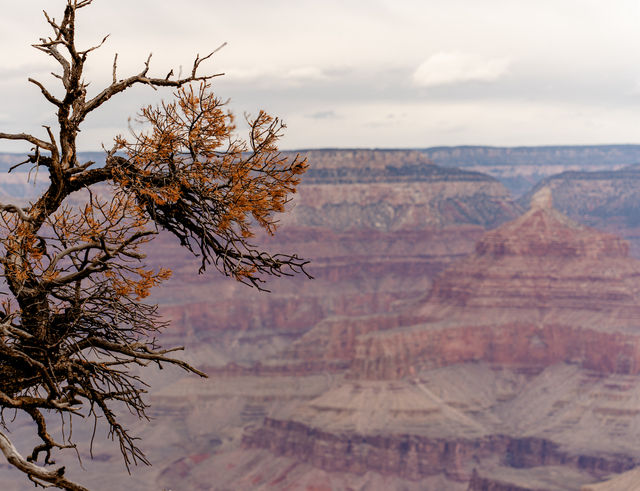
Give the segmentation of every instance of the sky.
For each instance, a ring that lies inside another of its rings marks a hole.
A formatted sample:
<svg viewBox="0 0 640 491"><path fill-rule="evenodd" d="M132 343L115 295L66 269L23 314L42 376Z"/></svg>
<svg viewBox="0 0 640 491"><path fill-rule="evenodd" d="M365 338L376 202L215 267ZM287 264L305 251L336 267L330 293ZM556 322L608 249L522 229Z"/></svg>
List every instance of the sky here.
<svg viewBox="0 0 640 491"><path fill-rule="evenodd" d="M94 45L106 34L111 34L104 46L89 58L86 74L90 96L110 82L113 56L118 52L118 77L139 72L150 51L153 55L150 73L163 77L171 68L188 70L196 54L207 54L226 41L227 45L202 66L203 73L225 73L213 81L213 89L238 116L263 109L283 119L288 125L280 146L284 149L340 147L351 148L418 148L446 145L493 145L497 146L640 143L640 0L367 0L184 0L180 3L156 0L95 0L91 6L80 11L77 23L79 47ZM61 19L64 0L0 0L3 14L0 18L0 132L31 132L44 138L42 124L55 124L54 110L26 78L35 77L59 94L59 82L48 74L57 69L56 62L29 46L50 33L41 11L45 8L54 17ZM172 89L155 91L148 87L139 87L117 97L87 119L79 140L80 150L99 150L103 144L110 147L114 135L127 132L128 120L141 106L171 99ZM28 151L23 144L0 141L0 151Z"/></svg>

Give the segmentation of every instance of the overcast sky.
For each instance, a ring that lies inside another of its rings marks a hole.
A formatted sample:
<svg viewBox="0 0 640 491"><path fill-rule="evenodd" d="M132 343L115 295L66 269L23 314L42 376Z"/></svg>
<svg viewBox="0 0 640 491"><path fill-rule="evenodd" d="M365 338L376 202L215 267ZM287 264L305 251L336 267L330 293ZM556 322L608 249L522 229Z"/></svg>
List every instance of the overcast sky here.
<svg viewBox="0 0 640 491"><path fill-rule="evenodd" d="M288 126L283 148L350 147L421 147L464 144L505 145L640 143L640 2L636 0L240 0L184 0L180 3L160 0L95 0L92 6L81 11L78 22L80 44L91 45L110 32L108 43L90 59L87 76L96 92L109 82L113 55L119 52L119 77L139 71L150 50L153 54L151 71L162 77L172 68L189 67L195 54L209 52L224 42L228 43L203 70L227 74L214 82L214 88L240 114L264 109L283 118ZM43 8L60 19L64 0L1 1L0 42L3 51L0 69L0 131L42 133L40 125L54 122L53 111L26 78L31 75L55 88L57 81L47 74L56 67L53 61L29 46L49 31L41 12ZM111 100L102 112L87 120L80 143L83 150L99 149L102 142L109 144L115 134L126 130L127 120L141 105L172 97L170 91L157 92L145 87ZM0 142L0 151L19 151L21 146Z"/></svg>

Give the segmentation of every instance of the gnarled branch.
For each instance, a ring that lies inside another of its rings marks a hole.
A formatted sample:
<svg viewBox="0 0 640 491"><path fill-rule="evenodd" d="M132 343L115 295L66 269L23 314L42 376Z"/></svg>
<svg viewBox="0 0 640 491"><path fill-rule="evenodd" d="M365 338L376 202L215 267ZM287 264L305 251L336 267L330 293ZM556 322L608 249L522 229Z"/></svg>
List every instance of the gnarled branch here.
<svg viewBox="0 0 640 491"><path fill-rule="evenodd" d="M51 143L46 142L29 134L23 133L13 134L0 132L0 139L15 140L23 140L33 144L40 148L51 151L52 147Z"/></svg>
<svg viewBox="0 0 640 491"><path fill-rule="evenodd" d="M88 489L65 478L65 466L54 469L47 469L30 462L19 453L12 442L4 433L0 432L0 449L8 461L17 468L28 475L37 484L44 486L42 483L48 483L65 490L72 491L89 491Z"/></svg>

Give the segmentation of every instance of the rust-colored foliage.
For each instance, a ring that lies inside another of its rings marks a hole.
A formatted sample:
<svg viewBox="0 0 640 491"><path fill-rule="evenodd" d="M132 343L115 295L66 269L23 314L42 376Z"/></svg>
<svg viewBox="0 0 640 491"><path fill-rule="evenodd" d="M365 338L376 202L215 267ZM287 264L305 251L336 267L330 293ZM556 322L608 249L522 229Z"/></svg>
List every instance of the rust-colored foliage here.
<svg viewBox="0 0 640 491"><path fill-rule="evenodd" d="M120 446L125 463L148 462L112 408L115 403L124 404L132 412L144 418L143 382L130 367L150 364L172 364L205 377L199 370L172 356L175 349L160 349L154 336L165 326L154 305L143 303L152 288L171 276L169 269L152 270L145 266L141 247L163 229L176 236L181 245L201 257L201 271L211 264L229 276L261 288L264 276L304 272L305 261L294 255L270 255L250 243L256 227L273 234L277 225L276 214L283 211L307 165L302 158L287 159L278 153L277 142L284 124L261 111L251 120L248 140L238 139L233 117L213 93L209 82L215 75L199 76L199 65L210 56L195 59L191 73L183 78L149 76L149 58L139 74L119 80L114 59L112 83L90 99L82 74L87 56L99 46L80 51L75 44L75 11L91 4L93 0L67 0L64 16L59 23L44 13L54 35L34 46L57 61L65 96L59 99L37 80L29 79L56 108L59 126L56 133L47 127L45 140L25 133L0 133L0 138L31 142L35 150L23 164L47 168L50 186L36 200L25 207L0 203L0 275L6 295L0 305L0 408L24 411L33 419L40 442L25 460L4 433L0 432L0 448L10 463L27 474L34 483L74 490L86 489L64 477L64 468L47 468L53 450L76 447L70 439L58 443L47 431L47 419L56 413L71 419L75 414L103 417ZM77 160L76 136L85 117L112 97L136 84L176 88L175 99L155 107L143 108L139 117L145 131L117 137L103 167ZM44 466L36 464L44 454Z"/></svg>
<svg viewBox="0 0 640 491"><path fill-rule="evenodd" d="M276 227L274 213L282 211L307 167L306 161L298 158L291 160L278 153L276 144L284 125L261 110L255 119L249 120L250 134L248 143L236 137L233 116L224 110L224 104L211 92L209 83L203 82L196 90L192 85L178 90L175 101L156 107L145 107L138 118L149 130L133 134L133 142L118 136L116 150L125 150L128 156L126 165L116 166L114 171L118 184L135 196L154 221L178 236L187 248L202 255L202 268L211 260L225 273L257 285L261 281L258 273L286 274L281 267L282 257L270 257L258 251L246 241L254 235L253 228L257 225L273 235ZM287 256L288 266L295 266L291 256ZM213 209L215 213L202 213Z"/></svg>

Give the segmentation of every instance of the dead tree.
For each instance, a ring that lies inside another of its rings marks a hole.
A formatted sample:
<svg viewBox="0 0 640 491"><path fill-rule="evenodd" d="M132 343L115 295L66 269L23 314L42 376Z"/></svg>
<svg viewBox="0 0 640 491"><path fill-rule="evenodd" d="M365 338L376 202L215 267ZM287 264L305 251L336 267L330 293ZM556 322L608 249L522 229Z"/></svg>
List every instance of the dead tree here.
<svg viewBox="0 0 640 491"><path fill-rule="evenodd" d="M176 236L180 244L201 258L201 271L212 265L227 275L261 289L264 275L287 275L305 271L306 262L295 255L270 255L251 244L254 229L261 227L271 234L275 229L274 213L281 212L307 166L303 158L287 159L277 152L277 142L284 124L261 111L250 123L248 140L236 138L233 117L210 91L210 81L220 74L200 75L201 64L213 55L197 56L187 76L151 76L149 56L139 74L118 79L117 55L113 63L111 84L91 97L82 75L87 57L105 42L80 50L75 43L76 11L89 6L93 0L68 0L61 21L44 13L53 34L33 46L58 62L60 71L54 74L63 87L63 97L58 97L38 80L28 79L57 110L57 128L46 127L42 137L21 133L0 133L0 139L21 140L34 146L24 164L48 170L48 187L27 206L0 203L0 270L5 296L0 309L0 408L26 412L32 420L41 443L24 459L4 432L0 432L0 449L9 461L38 485L73 490L86 489L66 479L64 467L53 468L52 451L76 446L72 441L55 441L47 430L50 416L99 415L108 423L111 436L119 442L125 465L148 462L113 407L121 404L142 418L146 415L142 380L131 369L136 366L172 364L201 376L206 375L173 355L178 348L161 349L155 335L165 326L154 305L143 303L150 289L168 277L170 271L147 269L140 247L163 229ZM175 99L155 107L146 107L139 113L148 130L117 137L107 152L104 165L78 160L75 139L87 115L130 87L140 84L175 88ZM93 193L97 185L109 193Z"/></svg>

